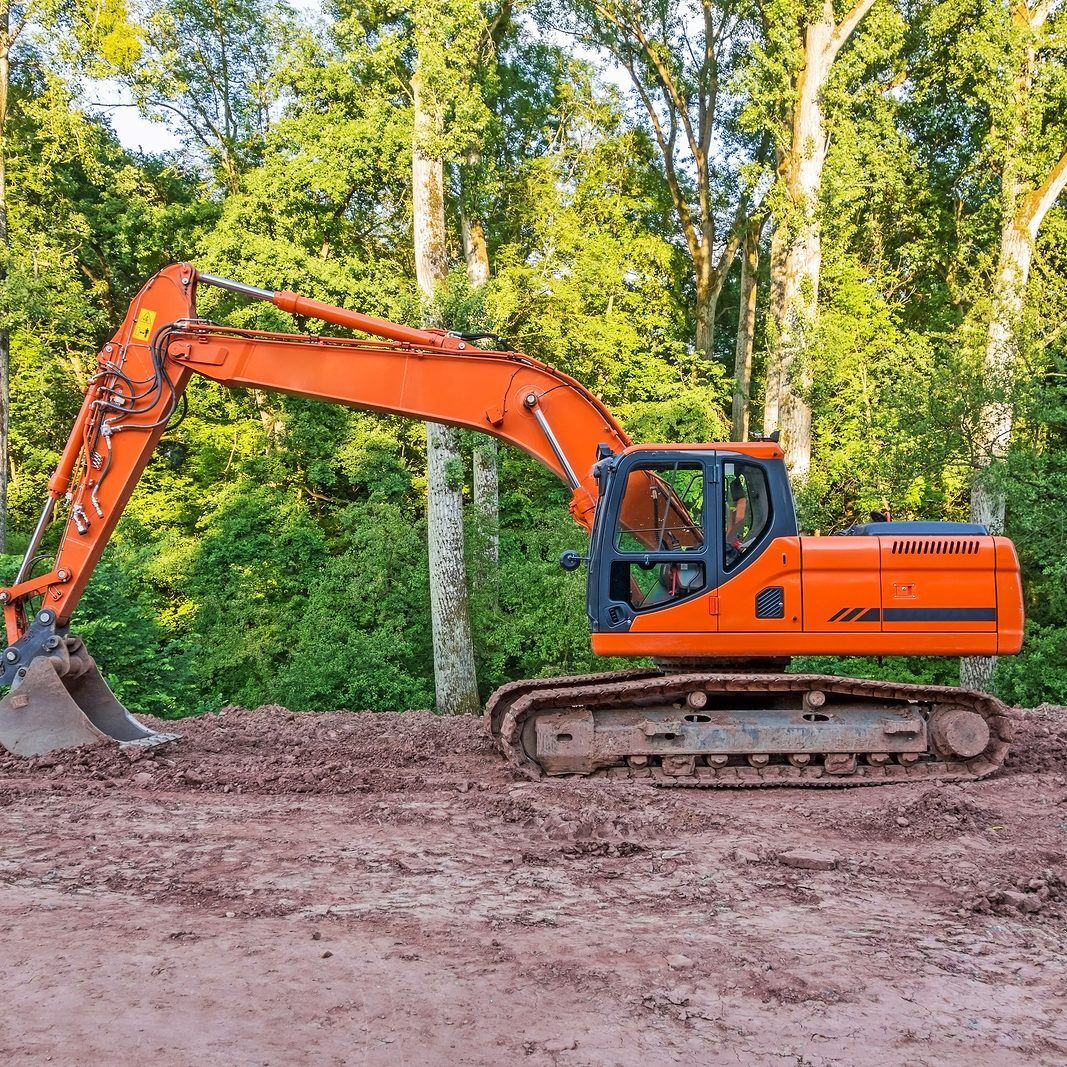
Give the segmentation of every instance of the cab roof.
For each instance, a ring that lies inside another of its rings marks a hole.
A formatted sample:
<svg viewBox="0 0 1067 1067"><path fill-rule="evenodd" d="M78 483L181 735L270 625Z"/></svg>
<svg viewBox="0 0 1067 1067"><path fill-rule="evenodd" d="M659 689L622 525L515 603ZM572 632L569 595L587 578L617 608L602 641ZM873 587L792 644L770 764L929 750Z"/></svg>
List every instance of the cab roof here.
<svg viewBox="0 0 1067 1067"><path fill-rule="evenodd" d="M752 441L748 442L718 442L675 444L663 444L645 443L632 445L625 450L626 454L649 451L716 451L747 455L757 459L784 459L784 452L778 443L770 441Z"/></svg>

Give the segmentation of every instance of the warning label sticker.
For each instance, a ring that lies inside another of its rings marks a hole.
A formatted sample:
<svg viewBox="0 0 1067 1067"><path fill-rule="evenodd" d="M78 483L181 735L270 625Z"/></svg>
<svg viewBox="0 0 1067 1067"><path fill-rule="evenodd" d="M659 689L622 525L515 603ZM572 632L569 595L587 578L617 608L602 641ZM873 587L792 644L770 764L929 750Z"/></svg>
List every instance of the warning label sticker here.
<svg viewBox="0 0 1067 1067"><path fill-rule="evenodd" d="M157 311L147 309L143 309L138 312L132 333L132 337L134 340L147 342L151 336L152 327L157 316Z"/></svg>

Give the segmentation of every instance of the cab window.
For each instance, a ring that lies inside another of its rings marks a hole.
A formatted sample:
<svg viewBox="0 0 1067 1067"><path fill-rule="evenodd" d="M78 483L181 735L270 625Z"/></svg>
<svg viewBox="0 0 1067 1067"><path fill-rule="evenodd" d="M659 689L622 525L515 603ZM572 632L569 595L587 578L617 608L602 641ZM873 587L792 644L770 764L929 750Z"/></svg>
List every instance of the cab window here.
<svg viewBox="0 0 1067 1067"><path fill-rule="evenodd" d="M623 552L688 552L701 550L704 543L704 470L701 464L677 463L669 466L636 467L629 473L625 492L618 514L614 541L616 549Z"/></svg>
<svg viewBox="0 0 1067 1067"><path fill-rule="evenodd" d="M705 564L701 561L682 560L663 562L650 562L630 560L614 560L611 564L611 596L613 600L625 602L636 612L645 611L686 599L703 589L706 585Z"/></svg>
<svg viewBox="0 0 1067 1067"><path fill-rule="evenodd" d="M614 544L617 552L638 555L640 559L613 559L610 569L610 595L613 600L625 602L636 612L647 611L692 597L708 586L705 562L699 556L705 544L705 472L703 464L680 462L666 465L662 462L633 468L628 475L625 493L617 514Z"/></svg>
<svg viewBox="0 0 1067 1067"><path fill-rule="evenodd" d="M724 515L723 563L726 570L734 568L742 561L767 528L771 518L769 494L766 475L761 467L753 463L727 462L723 467Z"/></svg>

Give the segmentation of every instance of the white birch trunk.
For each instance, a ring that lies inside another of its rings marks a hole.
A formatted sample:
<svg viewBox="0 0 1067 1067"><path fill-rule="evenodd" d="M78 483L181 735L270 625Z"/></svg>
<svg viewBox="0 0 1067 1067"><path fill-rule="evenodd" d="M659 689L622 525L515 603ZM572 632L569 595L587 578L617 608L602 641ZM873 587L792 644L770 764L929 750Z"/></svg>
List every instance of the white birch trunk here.
<svg viewBox="0 0 1067 1067"><path fill-rule="evenodd" d="M489 260L485 232L480 220L472 218L465 209L461 214L461 230L466 266L467 277L471 287L476 289L485 285L489 279Z"/></svg>
<svg viewBox="0 0 1067 1067"><path fill-rule="evenodd" d="M978 438L973 444L977 467L971 487L970 517L972 521L984 525L994 534L1003 534L1005 517L1005 497L1003 487L992 483L985 473L990 464L1005 457L1010 441L1013 417L1010 393L1018 351L1017 328L1032 256L1032 243L1014 215L1003 225L994 303L987 335L985 356L986 380L996 393L996 399L984 405L980 415ZM960 658L960 679L963 686L985 692L992 690L997 658L981 656Z"/></svg>
<svg viewBox="0 0 1067 1067"><path fill-rule="evenodd" d="M739 317L735 351L734 384L732 407L732 440L737 441L746 441L749 431L751 379L756 311L760 232L762 227L751 221L746 230L741 260L740 297Z"/></svg>
<svg viewBox="0 0 1067 1067"><path fill-rule="evenodd" d="M427 451L427 526L436 703L439 713L476 713L480 710L465 572L461 478L456 485L455 471L462 468L462 457L453 428L429 422L426 429ZM445 230L443 165L439 149L443 126L440 110L432 111L424 99L418 71L413 78L414 115L413 174L414 242L417 280L427 305L447 273Z"/></svg>
<svg viewBox="0 0 1067 1067"><path fill-rule="evenodd" d="M484 586L494 582L499 561L499 456L496 438L489 435L480 436L474 449L473 478L473 499L482 532L484 557L483 566L479 568L479 579Z"/></svg>
<svg viewBox="0 0 1067 1067"><path fill-rule="evenodd" d="M1003 489L990 483L982 474L991 463L1005 457L1010 441L1013 417L1011 393L1018 352L1017 326L1023 307L1023 297L1028 280L1033 246L1025 227L1015 215L1003 226L993 307L987 334L985 357L985 377L997 397L983 406L974 451L979 471L972 482L971 501L971 519L988 527L993 534L1004 533L1005 501Z"/></svg>
<svg viewBox="0 0 1067 1067"><path fill-rule="evenodd" d="M713 359L713 349L717 303L722 281L713 269L706 236L694 257L696 303L695 310L695 347L699 355L708 360Z"/></svg>
<svg viewBox="0 0 1067 1067"><path fill-rule="evenodd" d="M482 558L475 572L475 579L481 588L494 588L499 560L499 456L497 439L491 435L479 435L473 451L473 501L482 539ZM464 209L461 213L461 229L468 282L474 290L483 287L489 280L489 260L485 232L480 220Z"/></svg>
<svg viewBox="0 0 1067 1067"><path fill-rule="evenodd" d="M480 712L470 620L464 560L462 502L462 484L455 485L454 473L463 463L455 429L438 423L427 423L427 523L436 700L437 711L445 714L474 713Z"/></svg>
<svg viewBox="0 0 1067 1067"><path fill-rule="evenodd" d="M821 230L819 216L819 196L828 143L821 100L835 57L875 0L860 0L837 25L831 0L824 0L821 17L804 28L804 66L797 76L789 146L779 159L778 175L788 203L788 217L778 219L772 243L771 342L764 412L764 432L780 429L782 445L794 481L804 483L811 468L811 410L806 398L812 382L811 343L816 322L821 263Z"/></svg>
<svg viewBox="0 0 1067 1067"><path fill-rule="evenodd" d="M770 285L768 315L768 328L762 432L766 435L779 428L779 418L782 389L782 381L779 338L780 326L784 316L784 290L782 282L785 272L784 262L786 243L783 227L776 224L771 236L770 259Z"/></svg>

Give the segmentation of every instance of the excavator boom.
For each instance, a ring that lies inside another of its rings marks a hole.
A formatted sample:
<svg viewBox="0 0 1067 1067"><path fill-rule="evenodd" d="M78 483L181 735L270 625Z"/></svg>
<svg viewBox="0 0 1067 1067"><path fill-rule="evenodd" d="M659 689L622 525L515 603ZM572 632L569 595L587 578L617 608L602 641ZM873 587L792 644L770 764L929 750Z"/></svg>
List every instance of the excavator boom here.
<svg viewBox="0 0 1067 1067"><path fill-rule="evenodd" d="M518 352L481 350L463 336L441 330L411 328L286 292L272 292L196 271L190 264L177 264L160 271L140 289L116 335L102 349L78 416L48 487L48 496L13 586L0 590L8 642L0 682L13 690L0 704L0 743L17 754L29 755L110 738L126 743L149 744L172 738L144 728L119 704L79 639L68 634L68 623L135 486L180 402L193 372L231 387L252 386L488 432L509 441L541 461L572 488L571 513L587 530L592 525L597 485L591 473L598 449L624 450L631 442L598 398L569 376ZM282 334L227 328L197 317L196 290L205 284L271 303L283 310L375 336L377 340ZM61 499L70 501L65 528L49 570L33 574L39 548Z"/></svg>
<svg viewBox="0 0 1067 1067"><path fill-rule="evenodd" d="M572 488L571 514L588 530L591 526L597 490L591 471L599 445L615 453L632 443L603 404L572 377L518 352L481 350L459 334L410 328L285 292L271 292L198 272L187 263L159 271L137 294L120 329L101 351L82 406L48 490L44 511L13 587L0 591L9 643L13 645L27 632L26 602L39 596L61 625L66 625L143 469L147 465L194 372L228 386L261 388L487 432L516 445L543 463ZM217 325L196 317L196 292L205 284L269 302L286 311L379 336L376 341L240 330ZM58 500L71 493L67 527L50 572L31 578L30 568Z"/></svg>

